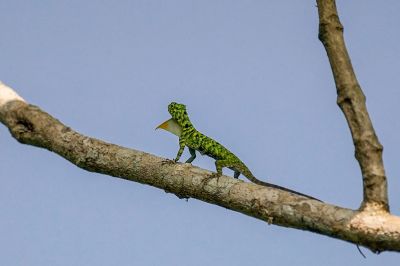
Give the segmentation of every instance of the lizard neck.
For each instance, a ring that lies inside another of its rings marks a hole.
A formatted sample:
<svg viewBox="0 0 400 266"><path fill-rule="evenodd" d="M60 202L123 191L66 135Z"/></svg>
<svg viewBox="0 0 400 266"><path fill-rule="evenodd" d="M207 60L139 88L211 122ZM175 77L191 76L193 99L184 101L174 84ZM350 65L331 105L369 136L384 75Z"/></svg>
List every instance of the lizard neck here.
<svg viewBox="0 0 400 266"><path fill-rule="evenodd" d="M173 117L181 127L183 131L185 131L189 130L194 129L194 127L189 118L187 115L182 115L184 116L179 116Z"/></svg>

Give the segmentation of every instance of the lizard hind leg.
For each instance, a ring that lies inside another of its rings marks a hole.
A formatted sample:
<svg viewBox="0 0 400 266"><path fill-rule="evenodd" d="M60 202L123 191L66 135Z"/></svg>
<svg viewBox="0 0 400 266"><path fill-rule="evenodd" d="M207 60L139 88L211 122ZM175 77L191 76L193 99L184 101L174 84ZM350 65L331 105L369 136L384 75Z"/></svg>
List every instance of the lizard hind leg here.
<svg viewBox="0 0 400 266"><path fill-rule="evenodd" d="M216 160L215 163L216 169L216 173L215 173L211 176L216 177L222 176L223 173L222 170L225 166L226 167L230 168L234 166L231 161L232 160ZM237 178L239 177L240 173L240 172L235 171L234 177Z"/></svg>
<svg viewBox="0 0 400 266"><path fill-rule="evenodd" d="M211 174L211 175L203 180L203 183L207 183L212 179L217 178L217 184L219 180L220 175L221 177L222 175L222 168L224 167L228 167L230 164L228 160L216 160L215 163L216 168L216 172Z"/></svg>
<svg viewBox="0 0 400 266"><path fill-rule="evenodd" d="M231 161L229 160L216 160L215 162L215 166L217 170L217 172L212 174L204 179L202 183L207 183L212 179L217 178L217 183L218 185L219 177L222 176L222 168L227 167L231 168L233 166ZM237 178L236 175L236 170L235 173L235 178ZM240 173L240 171L238 176L239 178Z"/></svg>

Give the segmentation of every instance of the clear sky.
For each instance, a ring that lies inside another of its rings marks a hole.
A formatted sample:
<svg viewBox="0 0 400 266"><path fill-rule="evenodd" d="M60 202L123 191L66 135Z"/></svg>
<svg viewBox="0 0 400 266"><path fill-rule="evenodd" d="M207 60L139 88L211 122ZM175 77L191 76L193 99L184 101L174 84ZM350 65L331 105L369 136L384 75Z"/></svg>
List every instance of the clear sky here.
<svg viewBox="0 0 400 266"><path fill-rule="evenodd" d="M178 150L177 137L164 131L155 131L154 127L170 117L166 107L172 100L186 104L193 123L199 130L216 139L238 155L260 179L313 195L327 202L350 208L358 208L362 197L361 177L349 131L343 115L336 104L336 93L325 50L317 38L318 21L315 1L77 1L36 1L0 0L0 80L12 87L30 103L35 104L81 133L121 145L145 151L163 157L173 158ZM367 260L362 258L354 245L312 233L274 226L250 217L192 199L187 202L158 189L82 170L53 153L16 142L5 127L0 124L0 265L241 265L398 265L399 255L395 253L384 253L378 256L366 250ZM360 83L367 97L367 105L379 138L384 147L384 158L388 180L391 211L400 216L399 116L400 52L400 2L396 0L378 1L338 1L340 16L345 28L345 38ZM194 164L210 170L214 169L213 160L199 155Z"/></svg>

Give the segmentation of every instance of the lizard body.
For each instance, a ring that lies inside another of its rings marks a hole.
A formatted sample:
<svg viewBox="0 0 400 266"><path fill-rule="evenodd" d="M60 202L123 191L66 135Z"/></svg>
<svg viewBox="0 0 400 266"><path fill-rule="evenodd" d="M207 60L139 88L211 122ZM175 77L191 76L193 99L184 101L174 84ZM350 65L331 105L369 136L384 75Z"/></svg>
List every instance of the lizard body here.
<svg viewBox="0 0 400 266"><path fill-rule="evenodd" d="M196 151L199 151L202 155L206 155L215 159L216 173L214 176L222 176L222 168L226 167L232 169L234 172L234 178L238 178L241 174L254 183L265 186L279 189L319 201L318 199L283 187L269 183L260 180L255 177L244 163L234 154L221 144L209 137L199 132L192 124L187 113L185 105L173 102L168 106L168 110L172 117L157 127L171 132L179 137L179 149L174 162L178 162L186 145L189 149L191 156L185 163L191 163L196 157Z"/></svg>

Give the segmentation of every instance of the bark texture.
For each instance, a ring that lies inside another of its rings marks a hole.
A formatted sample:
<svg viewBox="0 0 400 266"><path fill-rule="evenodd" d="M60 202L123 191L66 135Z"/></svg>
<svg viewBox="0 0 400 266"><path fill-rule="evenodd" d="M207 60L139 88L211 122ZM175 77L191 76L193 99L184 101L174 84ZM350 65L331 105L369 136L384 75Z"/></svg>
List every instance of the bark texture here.
<svg viewBox="0 0 400 266"><path fill-rule="evenodd" d="M359 163L361 169L363 180L363 201L361 205L361 209L379 209L389 211L389 207L387 191L387 182L382 157L383 146L380 143L376 135L366 107L366 99L357 80L346 48L343 36L343 27L339 19L335 2L334 0L318 0L319 24L319 38L325 47L329 60L335 81L337 92L337 102L344 114L350 129L355 149L355 156Z"/></svg>

